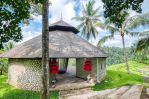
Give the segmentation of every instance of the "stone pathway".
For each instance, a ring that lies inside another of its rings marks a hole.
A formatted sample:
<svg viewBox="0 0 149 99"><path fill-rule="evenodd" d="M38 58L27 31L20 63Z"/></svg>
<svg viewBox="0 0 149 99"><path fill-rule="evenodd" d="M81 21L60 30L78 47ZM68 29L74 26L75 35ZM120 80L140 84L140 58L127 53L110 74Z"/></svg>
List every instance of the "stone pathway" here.
<svg viewBox="0 0 149 99"><path fill-rule="evenodd" d="M141 94L143 87L144 86L139 85L135 85L133 86L125 86L118 88L111 89L100 91L92 91L90 88L84 89L75 90L63 91L60 92L60 99L140 99Z"/></svg>

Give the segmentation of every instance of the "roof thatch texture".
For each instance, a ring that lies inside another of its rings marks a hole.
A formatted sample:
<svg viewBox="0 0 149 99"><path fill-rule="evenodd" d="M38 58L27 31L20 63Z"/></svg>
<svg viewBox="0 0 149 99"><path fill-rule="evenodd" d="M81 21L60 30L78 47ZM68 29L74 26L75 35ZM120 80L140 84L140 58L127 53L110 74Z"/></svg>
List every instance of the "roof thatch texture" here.
<svg viewBox="0 0 149 99"><path fill-rule="evenodd" d="M103 51L99 49L95 46L91 44L87 41L83 39L77 35L71 32L58 31L57 29L57 31L53 31L49 32L49 57L52 58L68 58L66 57L72 58L89 57L107 57L107 56ZM42 56L42 37L41 35L34 38L19 45L11 50L0 55L0 57L9 58L41 58Z"/></svg>
<svg viewBox="0 0 149 99"><path fill-rule="evenodd" d="M76 28L67 23L62 20L61 20L57 21L57 22L50 25L49 27L49 31L53 31L57 30L64 31L70 31L76 34L79 32Z"/></svg>

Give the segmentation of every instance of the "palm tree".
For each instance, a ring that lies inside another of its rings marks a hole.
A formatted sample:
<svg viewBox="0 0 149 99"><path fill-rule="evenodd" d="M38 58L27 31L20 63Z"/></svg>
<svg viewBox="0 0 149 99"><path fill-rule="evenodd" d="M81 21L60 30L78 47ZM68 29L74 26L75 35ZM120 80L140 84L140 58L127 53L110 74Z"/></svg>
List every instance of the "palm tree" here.
<svg viewBox="0 0 149 99"><path fill-rule="evenodd" d="M145 24L149 24L149 18L148 20L149 14L149 13L142 15L138 15L130 17L128 16L126 20L124 22L121 27L117 27L113 24L108 21L106 21L106 26L104 23L104 26L100 24L99 25L100 28L101 26L110 31L111 34L102 38L98 43L99 45L103 43L107 40L115 37L113 36L117 33L119 33L122 39L122 41L124 56L125 64L127 72L130 73L130 72L128 64L128 60L126 51L125 46L125 40L124 38L126 34L131 34L129 35L133 36L137 33L139 32L133 32L130 30L137 28L139 26L144 26Z"/></svg>
<svg viewBox="0 0 149 99"><path fill-rule="evenodd" d="M141 37L139 41L137 42L136 51L148 50L149 46L149 31L144 31L140 33L139 32L139 37Z"/></svg>
<svg viewBox="0 0 149 99"><path fill-rule="evenodd" d="M42 92L41 99L49 99L49 46L48 48L49 44L49 25L48 21L49 5L49 0L45 0L43 1L42 10L42 83L43 87Z"/></svg>
<svg viewBox="0 0 149 99"><path fill-rule="evenodd" d="M96 24L96 23L100 21L99 18L100 17L99 12L100 7L99 7L95 9L94 8L95 1L94 0L90 0L84 7L83 5L83 12L82 10L83 15L81 16L77 16L72 18L72 19L80 22L80 23L77 28L80 30L81 30L81 35L87 39L88 40L93 37L96 38L96 37L98 33L97 29L95 28L97 27Z"/></svg>

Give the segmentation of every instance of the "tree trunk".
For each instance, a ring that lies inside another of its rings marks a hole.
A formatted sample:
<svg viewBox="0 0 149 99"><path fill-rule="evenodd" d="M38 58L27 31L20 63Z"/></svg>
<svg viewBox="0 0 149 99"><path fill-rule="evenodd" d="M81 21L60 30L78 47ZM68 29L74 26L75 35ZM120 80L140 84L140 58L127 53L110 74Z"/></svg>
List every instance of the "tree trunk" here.
<svg viewBox="0 0 149 99"><path fill-rule="evenodd" d="M125 46L124 34L122 30L120 31L121 33L122 41L123 47L123 51L125 63L126 69L129 74L130 72L128 62L128 58Z"/></svg>
<svg viewBox="0 0 149 99"><path fill-rule="evenodd" d="M49 0L44 0L42 11L42 83L43 87L42 92L41 99L47 99L51 98L49 96L49 75L50 77L49 73L50 75L49 70L49 27L48 18L49 4Z"/></svg>

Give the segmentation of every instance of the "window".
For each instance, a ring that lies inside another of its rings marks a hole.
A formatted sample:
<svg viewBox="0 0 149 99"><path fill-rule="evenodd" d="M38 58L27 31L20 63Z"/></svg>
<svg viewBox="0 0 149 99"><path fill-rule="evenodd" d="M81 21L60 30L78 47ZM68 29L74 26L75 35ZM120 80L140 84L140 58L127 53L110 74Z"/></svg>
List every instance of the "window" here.
<svg viewBox="0 0 149 99"><path fill-rule="evenodd" d="M103 64L101 64L101 71L103 67Z"/></svg>

